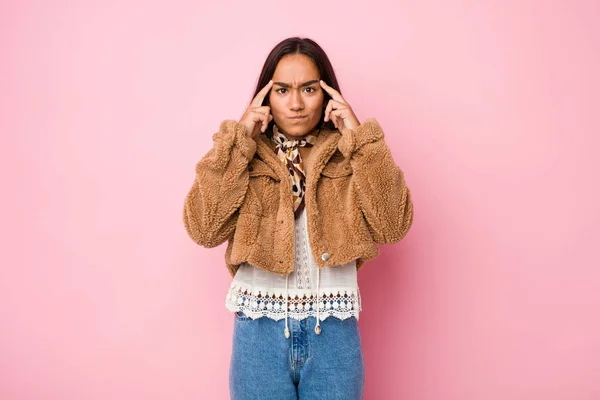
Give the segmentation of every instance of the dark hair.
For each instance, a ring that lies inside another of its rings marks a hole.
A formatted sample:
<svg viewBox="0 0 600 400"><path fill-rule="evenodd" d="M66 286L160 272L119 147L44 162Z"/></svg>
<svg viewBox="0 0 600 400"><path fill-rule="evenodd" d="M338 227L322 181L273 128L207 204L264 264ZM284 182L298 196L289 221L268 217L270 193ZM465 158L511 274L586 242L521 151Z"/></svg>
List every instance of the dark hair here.
<svg viewBox="0 0 600 400"><path fill-rule="evenodd" d="M263 66L253 97L254 98L258 93L272 78L279 62L284 56L296 54L301 54L306 56L313 60L320 74L320 79L336 90L341 93L337 79L334 70L330 61L323 49L314 41L308 38L292 37L282 41L273 48L269 54ZM335 128L331 120L324 124L324 116L323 114L317 126L317 130L323 126L333 130ZM331 97L328 93L324 91L323 111L324 111ZM272 131L274 120L271 120L266 131L268 133ZM267 95L261 105L269 104Z"/></svg>

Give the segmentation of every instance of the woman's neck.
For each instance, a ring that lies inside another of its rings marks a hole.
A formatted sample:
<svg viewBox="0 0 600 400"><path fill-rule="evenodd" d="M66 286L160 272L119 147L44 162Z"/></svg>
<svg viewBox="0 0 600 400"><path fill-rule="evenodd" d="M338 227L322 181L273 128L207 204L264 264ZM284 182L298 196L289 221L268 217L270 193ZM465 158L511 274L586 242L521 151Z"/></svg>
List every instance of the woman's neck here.
<svg viewBox="0 0 600 400"><path fill-rule="evenodd" d="M284 131L278 128L278 131L285 136L287 140L291 141L296 140L300 140L304 138L310 134L317 134L318 132L318 128L313 128L313 129L301 136L291 136L289 135Z"/></svg>

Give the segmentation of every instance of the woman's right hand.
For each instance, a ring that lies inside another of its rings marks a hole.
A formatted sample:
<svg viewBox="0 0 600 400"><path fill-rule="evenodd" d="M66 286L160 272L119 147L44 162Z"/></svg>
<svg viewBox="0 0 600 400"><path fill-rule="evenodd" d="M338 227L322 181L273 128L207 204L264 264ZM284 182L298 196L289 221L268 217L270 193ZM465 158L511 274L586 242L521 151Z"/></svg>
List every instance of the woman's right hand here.
<svg viewBox="0 0 600 400"><path fill-rule="evenodd" d="M245 125L246 129L246 133L248 137L255 138L258 136L259 131L264 133L266 130L268 125L273 118L270 112L270 106L261 106L264 99L273 85L273 81L271 79L268 84L261 89L261 90L252 101L250 105L243 115L239 122Z"/></svg>

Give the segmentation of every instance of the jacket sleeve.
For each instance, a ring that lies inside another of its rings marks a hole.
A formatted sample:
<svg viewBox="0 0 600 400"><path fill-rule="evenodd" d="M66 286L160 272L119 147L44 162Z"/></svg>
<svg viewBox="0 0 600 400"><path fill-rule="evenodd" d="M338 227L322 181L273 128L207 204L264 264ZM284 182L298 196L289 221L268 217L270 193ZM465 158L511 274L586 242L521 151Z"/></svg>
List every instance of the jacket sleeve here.
<svg viewBox="0 0 600 400"><path fill-rule="evenodd" d="M256 150L256 143L254 139L247 137L244 125L233 120L222 121L219 131L213 135L213 148L197 163L195 179L191 188L185 199L183 215L183 219L186 230L191 239L198 244L205 247L215 247L227 240L235 232L239 209L242 204L248 188L249 178L248 165Z"/></svg>
<svg viewBox="0 0 600 400"><path fill-rule="evenodd" d="M354 130L346 131L338 143L338 148L346 158L350 159L353 172L351 184L374 241L380 243L394 243L399 241L405 236L413 222L413 207L410 191L405 182L403 172L394 162L389 148L385 142L382 129L375 119L370 118Z"/></svg>

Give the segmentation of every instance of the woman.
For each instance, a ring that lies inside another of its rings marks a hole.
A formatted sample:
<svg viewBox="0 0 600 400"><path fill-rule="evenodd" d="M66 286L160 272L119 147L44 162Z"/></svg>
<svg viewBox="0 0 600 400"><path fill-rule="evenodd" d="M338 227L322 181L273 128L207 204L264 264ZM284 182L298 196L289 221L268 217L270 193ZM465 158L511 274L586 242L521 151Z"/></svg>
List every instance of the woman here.
<svg viewBox="0 0 600 400"><path fill-rule="evenodd" d="M195 181L185 201L184 220L188 234L199 245L212 248L228 240L225 261L233 280L226 298L226 306L235 316L229 383L231 399L361 399L364 387L364 364L357 319L362 310L356 272L367 261L378 254L376 243L395 243L405 236L413 221L412 202L402 172L394 162L379 125L373 118L360 123L341 93L331 63L322 48L311 39L289 38L278 44L267 57L252 102L239 121L224 120L214 137L214 146L197 164Z"/></svg>

